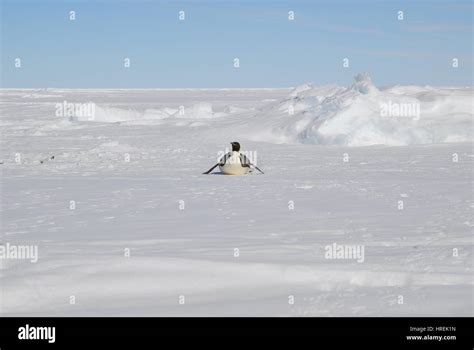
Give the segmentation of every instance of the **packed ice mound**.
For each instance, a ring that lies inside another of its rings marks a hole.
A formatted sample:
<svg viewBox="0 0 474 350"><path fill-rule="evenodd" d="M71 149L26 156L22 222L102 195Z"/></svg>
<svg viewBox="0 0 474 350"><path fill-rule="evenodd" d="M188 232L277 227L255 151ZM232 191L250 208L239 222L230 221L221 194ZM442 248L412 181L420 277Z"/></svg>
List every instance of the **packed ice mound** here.
<svg viewBox="0 0 474 350"><path fill-rule="evenodd" d="M355 82L352 86L351 89L365 95L370 94L375 94L379 92L379 91L373 84L370 75L367 73L362 73L355 76Z"/></svg>
<svg viewBox="0 0 474 350"><path fill-rule="evenodd" d="M316 86L305 84L294 89L287 98L260 111L255 117L252 129L248 133L250 139L275 143L304 143L355 146L377 145L378 144L400 146L402 145L473 141L473 88L439 88L415 86L398 86L382 89L376 88L367 72L355 76L355 82L349 87L342 87L335 85Z"/></svg>

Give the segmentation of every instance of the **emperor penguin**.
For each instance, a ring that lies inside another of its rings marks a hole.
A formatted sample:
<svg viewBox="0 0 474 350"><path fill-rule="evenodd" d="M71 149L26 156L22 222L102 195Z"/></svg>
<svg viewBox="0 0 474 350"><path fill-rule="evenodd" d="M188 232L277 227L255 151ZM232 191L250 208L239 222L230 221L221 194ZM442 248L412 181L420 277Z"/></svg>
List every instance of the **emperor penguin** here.
<svg viewBox="0 0 474 350"><path fill-rule="evenodd" d="M248 173L250 169L251 164L249 160L245 155L240 153L240 144L237 142L231 142L232 151L227 153L220 159L218 164L221 172L227 175L244 175Z"/></svg>

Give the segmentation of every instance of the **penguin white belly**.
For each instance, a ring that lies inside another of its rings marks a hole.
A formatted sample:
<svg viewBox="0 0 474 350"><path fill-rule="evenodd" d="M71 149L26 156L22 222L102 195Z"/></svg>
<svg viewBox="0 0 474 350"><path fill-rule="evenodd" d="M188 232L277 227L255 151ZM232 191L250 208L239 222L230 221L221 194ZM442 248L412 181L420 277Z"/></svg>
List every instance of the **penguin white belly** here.
<svg viewBox="0 0 474 350"><path fill-rule="evenodd" d="M241 164L240 159L240 155L238 154L234 154L228 159L224 165L220 166L219 167L222 173L223 173L227 175L244 175L248 173L249 169L249 167L243 167Z"/></svg>
<svg viewBox="0 0 474 350"><path fill-rule="evenodd" d="M247 167L243 167L239 164L225 164L224 166L220 166L220 171L227 175L244 175L248 173L249 168Z"/></svg>

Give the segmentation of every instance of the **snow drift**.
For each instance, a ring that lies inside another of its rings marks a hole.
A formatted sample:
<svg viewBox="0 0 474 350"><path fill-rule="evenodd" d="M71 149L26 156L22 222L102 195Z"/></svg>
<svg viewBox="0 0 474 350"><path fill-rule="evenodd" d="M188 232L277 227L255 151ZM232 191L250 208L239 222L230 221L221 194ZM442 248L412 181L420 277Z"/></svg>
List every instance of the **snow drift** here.
<svg viewBox="0 0 474 350"><path fill-rule="evenodd" d="M304 143L355 146L363 146L381 144L397 146L415 144L471 141L473 137L472 119L473 115L473 99L472 88L439 88L415 86L398 86L382 89L375 87L368 73L356 75L354 84L347 88L334 85L318 86L307 84L296 87L286 99L262 109L254 118L250 135L251 140L275 143Z"/></svg>
<svg viewBox="0 0 474 350"><path fill-rule="evenodd" d="M227 113L215 112L211 103L205 102L200 102L187 107L181 105L177 108L172 108L166 107L158 109L152 109L138 110L96 105L93 117L91 116L74 115L71 119L78 121L87 121L109 123L142 124L154 124L152 122L170 118L191 119L207 119L221 117L226 115Z"/></svg>
<svg viewBox="0 0 474 350"><path fill-rule="evenodd" d="M123 125L157 125L168 124L177 126L206 127L201 133L211 136L216 133L233 138L237 135L243 138L277 144L287 143L353 146L386 145L394 146L473 141L473 88L468 87L395 86L384 88L376 88L367 72L355 76L355 81L350 87L342 87L334 84L319 86L307 83L293 89L286 98L266 101L263 105L250 105L245 108L221 103L214 105L207 99L200 100L201 96L185 106L178 100L176 104L139 110L120 108L100 104L96 105L94 118L75 116L70 120L79 121L110 123L119 123Z"/></svg>

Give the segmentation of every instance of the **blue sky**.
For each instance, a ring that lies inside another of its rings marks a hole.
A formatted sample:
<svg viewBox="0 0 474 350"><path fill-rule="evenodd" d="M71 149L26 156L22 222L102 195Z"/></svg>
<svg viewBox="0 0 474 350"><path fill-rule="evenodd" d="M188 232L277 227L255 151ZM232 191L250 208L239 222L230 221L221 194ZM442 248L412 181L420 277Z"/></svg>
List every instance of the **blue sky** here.
<svg viewBox="0 0 474 350"><path fill-rule="evenodd" d="M377 85L407 84L452 85L472 85L473 75L472 40L472 1L435 1L431 0L391 1L352 1L346 0L326 1L232 1L165 1L47 0L43 1L2 0L1 87L27 88L52 87L88 88L281 87L295 86L304 82L350 84L357 72L368 71ZM180 9L186 12L186 21L177 20ZM69 21L70 10L76 11L76 21ZM289 10L295 11L295 21L288 21ZM398 10L404 11L404 21L397 21ZM240 69L233 68L234 58L240 58ZM458 58L460 67L453 69L452 58ZM21 58L22 68L15 68L15 58ZM127 57L132 61L129 69L122 65ZM349 68L343 68L343 60L349 57Z"/></svg>

